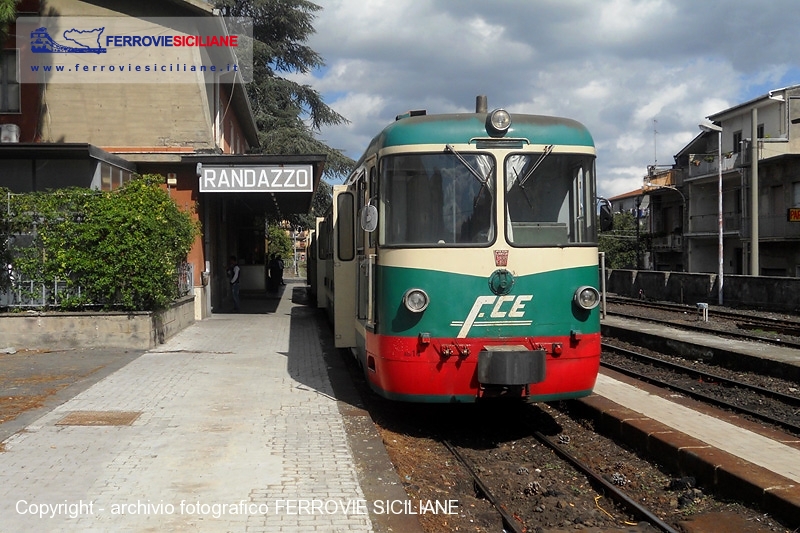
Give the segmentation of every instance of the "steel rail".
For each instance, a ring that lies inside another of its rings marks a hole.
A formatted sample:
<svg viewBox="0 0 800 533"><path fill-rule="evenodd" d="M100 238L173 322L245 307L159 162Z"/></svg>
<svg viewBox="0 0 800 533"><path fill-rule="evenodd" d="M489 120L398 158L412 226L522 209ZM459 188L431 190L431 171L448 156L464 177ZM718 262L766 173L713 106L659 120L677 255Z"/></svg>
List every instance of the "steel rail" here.
<svg viewBox="0 0 800 533"><path fill-rule="evenodd" d="M694 399L704 401L713 405L751 416L760 420L800 434L800 426L789 421L777 419L773 417L727 401L684 387L642 374L638 372L601 360L601 366L657 386L674 390ZM760 394L768 398L780 401L788 405L795 406L800 405L800 398L757 386L744 383L711 373L688 367L608 344L603 342L602 347L632 358L642 358L644 362L704 379L708 379L727 386L736 387Z"/></svg>
<svg viewBox="0 0 800 533"><path fill-rule="evenodd" d="M472 477L475 484L493 506L499 513L502 519L504 527L509 529L515 533L524 533L525 530L520 523L503 508L498 502L490 490L483 481L472 466L471 462L458 451L448 440L442 442L449 452L462 464Z"/></svg>
<svg viewBox="0 0 800 533"><path fill-rule="evenodd" d="M546 436L540 432L534 430L533 434L537 439L553 451L611 494L612 498L622 505L632 514L637 517L648 522L655 527L666 533L679 533L674 529L659 518L648 509L629 497L625 492L609 482L590 468L576 457L554 443Z"/></svg>
<svg viewBox="0 0 800 533"><path fill-rule="evenodd" d="M751 329L763 327L779 334L800 336L800 321L796 320L790 320L772 319L760 317L754 317L753 315L724 309L715 309L712 313L716 316L734 321L743 321L736 325L743 328ZM652 309L689 313L697 312L695 306L665 302L656 303L618 297L607 297L608 302L624 305L629 305Z"/></svg>
<svg viewBox="0 0 800 533"><path fill-rule="evenodd" d="M649 523L666 533L679 533L660 519L648 509L632 499L620 489L609 482L583 462L562 448L553 443L550 439L540 432L534 431L533 436L553 451L560 457L585 475L592 481L595 487L600 486L619 504L634 516ZM442 441L445 446L470 474L478 488L501 515L504 526L517 533L522 533L526 530L514 517L509 514L495 498L467 459L448 441Z"/></svg>

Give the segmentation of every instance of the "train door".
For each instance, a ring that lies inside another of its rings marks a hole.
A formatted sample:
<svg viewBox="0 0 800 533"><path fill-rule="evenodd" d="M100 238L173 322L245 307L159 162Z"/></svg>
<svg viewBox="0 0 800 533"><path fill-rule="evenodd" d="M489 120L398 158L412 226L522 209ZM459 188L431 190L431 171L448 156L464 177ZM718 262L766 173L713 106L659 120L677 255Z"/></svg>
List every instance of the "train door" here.
<svg viewBox="0 0 800 533"><path fill-rule="evenodd" d="M329 260L333 270L329 272L327 281L329 296L328 305L333 307L329 311L333 318L335 343L335 347L355 347L356 262L355 235L355 195L344 186L333 186L332 211L332 256Z"/></svg>
<svg viewBox="0 0 800 533"><path fill-rule="evenodd" d="M324 218L318 216L316 219L314 239L312 243L312 256L308 265L314 264L313 273L309 269L309 283L313 288L313 292L315 296L317 308L324 308L326 299L325 284L325 275L326 271L325 266L328 256L327 246L328 236L327 224Z"/></svg>
<svg viewBox="0 0 800 533"><path fill-rule="evenodd" d="M376 173L375 160L367 164L366 171L359 176L357 188L358 192L358 209L360 225L356 228L357 236L358 276L359 280L358 287L358 295L357 316L362 328L373 329L375 321L374 312L376 246L376 233L364 224L365 208L376 205Z"/></svg>

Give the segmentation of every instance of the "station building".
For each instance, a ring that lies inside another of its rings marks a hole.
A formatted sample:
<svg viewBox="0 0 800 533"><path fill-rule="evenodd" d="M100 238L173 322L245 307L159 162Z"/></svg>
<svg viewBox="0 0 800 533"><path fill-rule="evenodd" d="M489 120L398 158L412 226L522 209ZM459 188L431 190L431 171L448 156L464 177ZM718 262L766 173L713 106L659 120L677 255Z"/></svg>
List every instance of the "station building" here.
<svg viewBox="0 0 800 533"><path fill-rule="evenodd" d="M18 18L2 51L3 59L0 74L0 182L15 194L76 186L109 191L129 181L134 174L159 174L165 177L165 187L176 203L202 223L202 235L197 239L188 257L193 273L196 319L205 318L227 298L226 258L236 254L242 266L243 286L252 289L265 288L265 215L283 217L291 213L307 213L325 165L325 155L255 155L260 141L241 70L197 74L192 82L150 81L145 72L132 81L117 82L112 76L94 82L68 81L40 73L31 81L26 60L35 46L51 65L108 65L99 49L112 42L97 38L97 53L69 53L75 48L86 44L69 39L70 32L44 26L32 30L22 22L33 20L62 21L78 32L93 29L102 21L155 24L157 36L178 33L172 21L201 20L205 24L218 24L221 34L227 30L209 3L199 0L24 0L17 6ZM179 65L234 64L239 60L228 47L193 47ZM129 65L141 61L142 69L164 59L145 49Z"/></svg>

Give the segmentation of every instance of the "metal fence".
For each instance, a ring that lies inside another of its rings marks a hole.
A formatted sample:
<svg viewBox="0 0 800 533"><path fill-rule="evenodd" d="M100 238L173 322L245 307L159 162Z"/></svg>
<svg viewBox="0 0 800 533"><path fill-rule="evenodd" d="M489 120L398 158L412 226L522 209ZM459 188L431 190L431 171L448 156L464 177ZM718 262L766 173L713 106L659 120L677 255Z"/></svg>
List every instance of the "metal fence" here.
<svg viewBox="0 0 800 533"><path fill-rule="evenodd" d="M56 279L51 283L44 283L31 280L12 279L11 287L5 291L0 291L0 307L27 309L38 309L48 307L59 307L65 299L81 295L81 288L69 289L66 281Z"/></svg>
<svg viewBox="0 0 800 533"><path fill-rule="evenodd" d="M178 296L181 297L189 295L194 295L194 263L184 262L178 266L177 280L178 288Z"/></svg>
<svg viewBox="0 0 800 533"><path fill-rule="evenodd" d="M25 280L15 278L12 272L10 289L0 291L0 308L13 309L38 310L48 308L59 308L66 299L80 298L82 291L81 286L70 288L66 280L55 279L51 282L43 282L39 280ZM175 279L179 297L194 295L194 267L192 263L185 262L178 265ZM83 307L91 308L101 306L101 302L86 302Z"/></svg>

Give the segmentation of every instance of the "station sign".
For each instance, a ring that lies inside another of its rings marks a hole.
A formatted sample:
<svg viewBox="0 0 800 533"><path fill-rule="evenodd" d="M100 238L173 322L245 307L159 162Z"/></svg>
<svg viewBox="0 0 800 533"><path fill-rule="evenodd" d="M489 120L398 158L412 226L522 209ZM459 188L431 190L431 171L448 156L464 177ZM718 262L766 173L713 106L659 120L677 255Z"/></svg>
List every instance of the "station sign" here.
<svg viewBox="0 0 800 533"><path fill-rule="evenodd" d="M313 170L312 165L260 165L256 166L210 165L203 164L198 170L200 192L313 192Z"/></svg>
<svg viewBox="0 0 800 533"><path fill-rule="evenodd" d="M788 208L787 220L791 222L800 222L800 208Z"/></svg>

